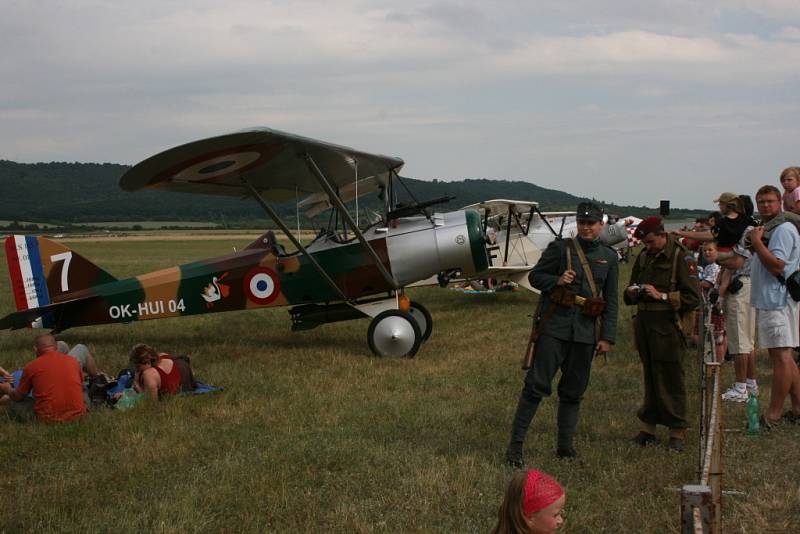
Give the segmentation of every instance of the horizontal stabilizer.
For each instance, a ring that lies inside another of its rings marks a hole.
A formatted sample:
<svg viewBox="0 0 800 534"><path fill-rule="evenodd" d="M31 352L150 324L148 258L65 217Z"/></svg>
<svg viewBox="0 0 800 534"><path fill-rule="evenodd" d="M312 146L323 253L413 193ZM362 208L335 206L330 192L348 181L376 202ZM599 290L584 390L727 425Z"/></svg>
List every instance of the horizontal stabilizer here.
<svg viewBox="0 0 800 534"><path fill-rule="evenodd" d="M63 314L69 303L70 302L61 302L40 307L23 310L12 313L0 319L0 330L28 328L32 327L37 328L53 328L56 332L61 330L57 325L57 317Z"/></svg>

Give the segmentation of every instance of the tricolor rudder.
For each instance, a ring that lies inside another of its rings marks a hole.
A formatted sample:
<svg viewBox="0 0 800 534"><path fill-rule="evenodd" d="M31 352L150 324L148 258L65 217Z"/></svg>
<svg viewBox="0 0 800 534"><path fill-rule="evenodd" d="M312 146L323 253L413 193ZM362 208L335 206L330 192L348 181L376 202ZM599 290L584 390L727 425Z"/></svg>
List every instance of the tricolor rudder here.
<svg viewBox="0 0 800 534"><path fill-rule="evenodd" d="M17 310L24 310L41 307L50 303L50 299L41 260L40 251L36 237L15 235L5 239L5 248L11 283L11 287ZM47 326L41 318L31 323L31 327L40 327Z"/></svg>

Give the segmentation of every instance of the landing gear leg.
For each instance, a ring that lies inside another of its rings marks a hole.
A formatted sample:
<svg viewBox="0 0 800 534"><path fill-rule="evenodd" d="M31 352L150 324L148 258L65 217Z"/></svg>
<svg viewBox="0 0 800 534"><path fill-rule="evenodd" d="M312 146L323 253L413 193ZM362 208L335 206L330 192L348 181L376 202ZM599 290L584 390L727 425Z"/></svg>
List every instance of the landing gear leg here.
<svg viewBox="0 0 800 534"><path fill-rule="evenodd" d="M426 307L419 303L411 300L410 304L410 308L408 312L414 319L416 321L421 333L421 340L424 344L429 338L432 331L432 317Z"/></svg>

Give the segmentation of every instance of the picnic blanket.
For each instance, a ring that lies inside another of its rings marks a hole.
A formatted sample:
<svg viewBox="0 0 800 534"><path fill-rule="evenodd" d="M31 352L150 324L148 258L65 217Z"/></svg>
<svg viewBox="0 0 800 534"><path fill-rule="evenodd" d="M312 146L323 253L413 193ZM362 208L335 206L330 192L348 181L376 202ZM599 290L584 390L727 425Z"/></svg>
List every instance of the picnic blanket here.
<svg viewBox="0 0 800 534"><path fill-rule="evenodd" d="M116 394L121 393L128 389L132 388L133 375L129 372L122 372L117 378L117 385L109 389L107 392L108 397L111 398ZM216 391L222 391L224 388L199 382L196 382L196 388L191 391L186 391L178 393L177 395L195 395L208 393Z"/></svg>
<svg viewBox="0 0 800 534"><path fill-rule="evenodd" d="M113 399L115 395L120 393L124 394L126 390L130 390L128 395L131 396L133 375L128 371L120 373L117 379L117 384L106 391L106 394L109 400ZM217 391L223 391L224 388L199 382L196 382L196 386L195 390L178 393L178 395L196 395L209 393ZM23 370L19 369L9 373L13 376L12 386L16 388L21 378ZM29 397L34 397L34 392L30 391L28 394ZM84 388L88 393L88 387L84 384Z"/></svg>

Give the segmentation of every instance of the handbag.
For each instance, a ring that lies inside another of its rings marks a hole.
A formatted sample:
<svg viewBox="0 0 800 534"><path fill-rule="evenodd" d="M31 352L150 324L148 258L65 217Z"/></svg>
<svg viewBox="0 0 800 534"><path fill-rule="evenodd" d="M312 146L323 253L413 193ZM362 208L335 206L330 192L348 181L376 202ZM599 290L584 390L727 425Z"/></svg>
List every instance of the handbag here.
<svg viewBox="0 0 800 534"><path fill-rule="evenodd" d="M800 302L800 270L798 270L793 273L785 280L785 284L788 292L792 299L797 302Z"/></svg>

